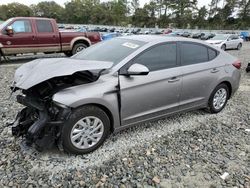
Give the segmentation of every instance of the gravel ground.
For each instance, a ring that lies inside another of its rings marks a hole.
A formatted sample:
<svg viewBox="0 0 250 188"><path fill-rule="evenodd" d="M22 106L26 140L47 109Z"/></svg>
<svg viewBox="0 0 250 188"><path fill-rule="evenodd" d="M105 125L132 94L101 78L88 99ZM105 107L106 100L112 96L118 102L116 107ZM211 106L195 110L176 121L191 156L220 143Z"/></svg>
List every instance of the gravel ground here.
<svg viewBox="0 0 250 188"><path fill-rule="evenodd" d="M25 151L20 147L21 139L13 139L10 128L6 127L6 123L12 120L21 106L8 99L10 94L9 87L15 70L19 64L0 65L0 156L0 187L115 187L164 187L169 188L174 187L178 188L187 187L193 188L198 187L208 187L212 188L231 187L250 188L250 73L246 74L244 70L250 58L250 43L244 45L242 51L227 51L232 54L239 57L243 64L241 84L238 91L221 113L212 115L200 110L176 115L171 117L140 125L119 133L110 136L101 148L90 154L82 156L69 155L54 149L40 153L32 149Z"/></svg>

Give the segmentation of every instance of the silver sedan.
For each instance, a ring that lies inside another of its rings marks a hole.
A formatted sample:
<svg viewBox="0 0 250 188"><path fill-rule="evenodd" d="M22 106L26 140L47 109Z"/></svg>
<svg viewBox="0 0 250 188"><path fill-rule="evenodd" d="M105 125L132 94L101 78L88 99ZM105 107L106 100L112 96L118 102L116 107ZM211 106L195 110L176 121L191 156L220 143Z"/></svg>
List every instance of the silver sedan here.
<svg viewBox="0 0 250 188"><path fill-rule="evenodd" d="M28 146L36 145L42 150L56 143L62 149L70 153L81 154L91 152L99 147L111 132L116 132L142 122L164 117L179 112L205 108L212 113L217 113L221 111L239 87L241 63L238 59L221 50L200 41L190 39L160 36L134 36L120 37L99 43L82 51L70 58L40 59L23 65L15 72L13 91L21 90L23 94L17 96L17 101L26 106L18 114L12 126L13 135L24 137Z"/></svg>

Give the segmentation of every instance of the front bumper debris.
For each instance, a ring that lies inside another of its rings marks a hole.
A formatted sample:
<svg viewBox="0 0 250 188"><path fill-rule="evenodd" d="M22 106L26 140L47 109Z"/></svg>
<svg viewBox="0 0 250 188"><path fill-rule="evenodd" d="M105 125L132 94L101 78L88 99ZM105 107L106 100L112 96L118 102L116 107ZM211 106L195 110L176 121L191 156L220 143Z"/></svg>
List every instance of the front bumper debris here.
<svg viewBox="0 0 250 188"><path fill-rule="evenodd" d="M51 148L57 141L60 136L62 126L65 120L69 115L71 111L69 108L52 110L48 110L45 105L37 101L33 98L28 97L21 95L17 95L17 101L22 104L26 106L18 113L14 122L7 126L11 126L12 131L12 135L16 137L23 137L25 141L25 146L31 146L34 144L37 149L40 150ZM59 121L56 120L55 117L56 116ZM56 115L52 113L56 113Z"/></svg>

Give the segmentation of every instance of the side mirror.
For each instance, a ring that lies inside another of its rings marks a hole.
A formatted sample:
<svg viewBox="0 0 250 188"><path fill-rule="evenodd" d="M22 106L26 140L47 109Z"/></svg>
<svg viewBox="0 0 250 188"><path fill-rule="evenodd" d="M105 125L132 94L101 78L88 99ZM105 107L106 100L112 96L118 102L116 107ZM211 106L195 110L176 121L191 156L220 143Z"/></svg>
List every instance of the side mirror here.
<svg viewBox="0 0 250 188"><path fill-rule="evenodd" d="M8 35L13 35L14 34L13 27L11 26L7 26L6 31Z"/></svg>
<svg viewBox="0 0 250 188"><path fill-rule="evenodd" d="M231 41L233 39L229 38L228 37L227 41Z"/></svg>
<svg viewBox="0 0 250 188"><path fill-rule="evenodd" d="M131 65L127 71L127 75L147 75L149 73L149 69L145 66L140 64L134 64L132 65Z"/></svg>

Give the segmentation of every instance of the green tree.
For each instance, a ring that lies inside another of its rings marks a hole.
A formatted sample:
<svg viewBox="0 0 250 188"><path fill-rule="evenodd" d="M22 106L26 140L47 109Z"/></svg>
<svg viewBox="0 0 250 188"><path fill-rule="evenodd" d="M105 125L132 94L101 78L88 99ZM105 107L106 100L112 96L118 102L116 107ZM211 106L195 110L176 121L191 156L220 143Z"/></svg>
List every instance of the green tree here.
<svg viewBox="0 0 250 188"><path fill-rule="evenodd" d="M240 20L239 27L244 28L249 27L250 21L250 0L242 0L238 2L239 6L239 13L238 15Z"/></svg>
<svg viewBox="0 0 250 188"><path fill-rule="evenodd" d="M208 10L207 10L206 6L201 7L198 11L197 16L196 15L194 22L196 27L197 26L200 28L205 28L207 26L207 22L206 18L208 14Z"/></svg>
<svg viewBox="0 0 250 188"><path fill-rule="evenodd" d="M64 8L60 6L60 5L53 1L45 1L41 2L36 5L31 5L31 6L33 10L33 14L36 16L52 18L56 19L58 22L62 22L65 21L64 18L63 13L64 15Z"/></svg>
<svg viewBox="0 0 250 188"><path fill-rule="evenodd" d="M33 14L31 8L28 7L28 6L18 3L11 3L9 4L0 6L0 19L5 20L12 17L18 17L16 16L25 17L32 16Z"/></svg>
<svg viewBox="0 0 250 188"><path fill-rule="evenodd" d="M141 27L148 26L148 20L150 19L149 14L146 8L145 7L143 8L137 8L135 11L134 15L132 17L132 23L134 26Z"/></svg>
<svg viewBox="0 0 250 188"><path fill-rule="evenodd" d="M176 24L177 27L184 28L193 21L192 18L192 11L197 10L197 0L174 0L175 3L171 5L171 7L175 16L175 20Z"/></svg>

